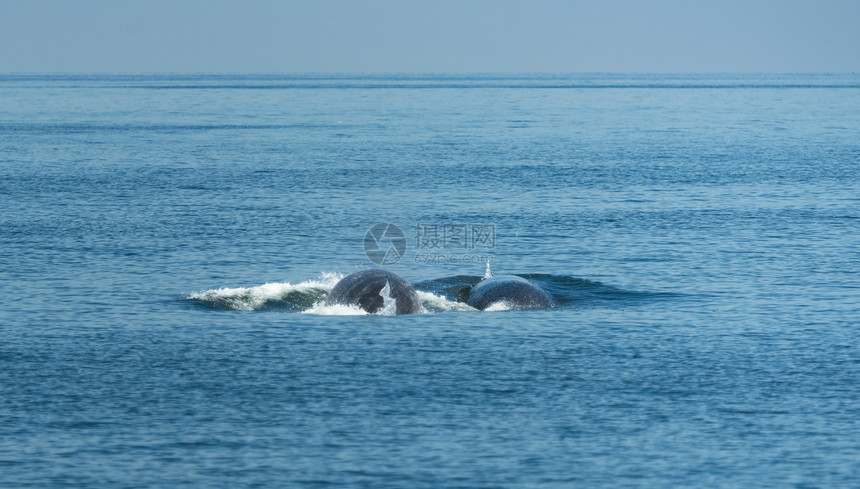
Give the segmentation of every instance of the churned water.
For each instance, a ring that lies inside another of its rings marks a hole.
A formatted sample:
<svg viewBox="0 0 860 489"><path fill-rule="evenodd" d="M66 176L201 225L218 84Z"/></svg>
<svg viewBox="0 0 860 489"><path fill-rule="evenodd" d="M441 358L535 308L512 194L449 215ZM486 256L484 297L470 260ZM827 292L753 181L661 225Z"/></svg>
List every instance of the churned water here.
<svg viewBox="0 0 860 489"><path fill-rule="evenodd" d="M857 487L860 479L860 78L853 75L195 76L20 76L0 76L0 486L7 487L646 487ZM374 266L390 269L416 285L426 313L406 316L364 315L357 308L325 305L325 298L340 276ZM519 274L546 288L560 305L554 309L474 311L463 300L490 262L496 273ZM405 241L382 240L366 252L368 230L381 223L402 231ZM387 260L380 266L369 260L380 250Z"/></svg>

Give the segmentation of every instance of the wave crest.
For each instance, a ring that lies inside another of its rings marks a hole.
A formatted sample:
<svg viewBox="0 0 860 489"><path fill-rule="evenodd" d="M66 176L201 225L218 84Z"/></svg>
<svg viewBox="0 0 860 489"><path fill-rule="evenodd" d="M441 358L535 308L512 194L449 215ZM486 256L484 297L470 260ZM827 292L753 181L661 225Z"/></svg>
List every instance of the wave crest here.
<svg viewBox="0 0 860 489"><path fill-rule="evenodd" d="M268 283L258 286L248 287L211 289L190 294L183 300L193 301L210 308L239 311L279 310L289 312L300 312L310 309L318 302L322 301L343 275L335 273L324 273L318 279L301 282L297 284L285 283Z"/></svg>

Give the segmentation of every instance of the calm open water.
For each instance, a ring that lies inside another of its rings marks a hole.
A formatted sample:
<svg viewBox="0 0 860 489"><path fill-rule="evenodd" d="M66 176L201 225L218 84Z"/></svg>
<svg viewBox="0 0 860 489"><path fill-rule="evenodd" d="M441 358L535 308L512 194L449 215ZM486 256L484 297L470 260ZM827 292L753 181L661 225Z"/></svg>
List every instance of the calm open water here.
<svg viewBox="0 0 860 489"><path fill-rule="evenodd" d="M858 487L860 475L860 77L851 75L289 76L54 76L0 76L0 486L5 487L645 487ZM409 248L390 269L416 284L428 313L409 316L367 316L321 304L339 276L373 266L363 247L366 230L381 222L402 228ZM495 272L525 275L550 290L561 306L551 310L476 312L461 304L462 293L483 275L488 257Z"/></svg>

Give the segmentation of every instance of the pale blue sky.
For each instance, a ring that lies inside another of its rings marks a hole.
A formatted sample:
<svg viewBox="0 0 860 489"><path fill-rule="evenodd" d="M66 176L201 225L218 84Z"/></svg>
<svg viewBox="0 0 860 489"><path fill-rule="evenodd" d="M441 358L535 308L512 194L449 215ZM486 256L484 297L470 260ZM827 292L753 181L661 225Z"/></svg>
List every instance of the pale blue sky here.
<svg viewBox="0 0 860 489"><path fill-rule="evenodd" d="M139 1L102 0L0 0L0 72L577 72L860 72L860 0L656 0L514 1L438 0L422 2L385 0L359 1L316 0L312 1L153 0Z"/></svg>

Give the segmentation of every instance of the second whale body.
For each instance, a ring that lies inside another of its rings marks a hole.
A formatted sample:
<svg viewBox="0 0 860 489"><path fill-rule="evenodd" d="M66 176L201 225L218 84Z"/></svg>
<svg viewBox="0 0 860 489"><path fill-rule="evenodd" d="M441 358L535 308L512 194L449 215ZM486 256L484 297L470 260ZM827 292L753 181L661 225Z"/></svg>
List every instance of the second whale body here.
<svg viewBox="0 0 860 489"><path fill-rule="evenodd" d="M534 309L554 307L557 305L551 295L534 283L524 278L513 275L501 275L501 276L485 278L471 289L467 301L467 305L483 311L495 304L503 303L508 307L516 309Z"/></svg>

